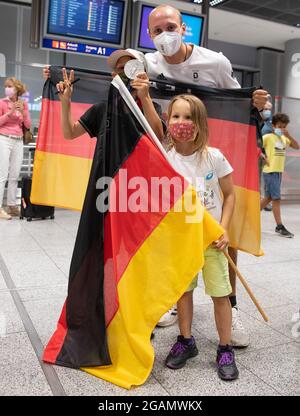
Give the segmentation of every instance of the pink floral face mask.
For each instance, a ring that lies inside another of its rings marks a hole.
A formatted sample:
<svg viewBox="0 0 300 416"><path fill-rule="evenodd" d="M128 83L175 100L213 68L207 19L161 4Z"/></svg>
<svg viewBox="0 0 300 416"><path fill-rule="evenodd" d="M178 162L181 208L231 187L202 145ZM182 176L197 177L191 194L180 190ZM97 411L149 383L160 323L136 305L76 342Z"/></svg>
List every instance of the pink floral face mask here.
<svg viewBox="0 0 300 416"><path fill-rule="evenodd" d="M174 140L182 142L186 142L192 140L194 137L195 130L195 126L194 123L188 122L184 122L186 123L176 123L170 124L168 125L168 129L170 134Z"/></svg>

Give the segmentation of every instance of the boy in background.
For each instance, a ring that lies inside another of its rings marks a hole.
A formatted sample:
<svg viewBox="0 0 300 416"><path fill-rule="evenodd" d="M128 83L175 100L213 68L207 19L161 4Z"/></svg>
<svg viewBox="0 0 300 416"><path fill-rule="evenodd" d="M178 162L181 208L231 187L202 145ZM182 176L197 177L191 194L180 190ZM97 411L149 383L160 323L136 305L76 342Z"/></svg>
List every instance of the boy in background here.
<svg viewBox="0 0 300 416"><path fill-rule="evenodd" d="M261 210L264 209L272 200L273 213L276 224L275 232L276 232L285 237L290 238L295 236L282 225L280 206L281 195L280 193L282 174L284 170L285 163L286 149L289 146L295 149L299 149L299 144L295 140L288 132L286 128L290 121L288 116L283 113L275 113L272 118L272 124L273 132L263 136L263 146L265 150L268 162L263 169L263 174L265 186L265 196L261 201Z"/></svg>

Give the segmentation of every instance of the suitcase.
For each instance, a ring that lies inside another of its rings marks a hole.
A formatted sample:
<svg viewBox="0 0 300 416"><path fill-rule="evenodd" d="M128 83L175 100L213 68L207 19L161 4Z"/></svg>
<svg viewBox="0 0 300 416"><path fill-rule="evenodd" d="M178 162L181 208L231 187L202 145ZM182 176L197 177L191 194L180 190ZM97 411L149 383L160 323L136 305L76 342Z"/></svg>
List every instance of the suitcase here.
<svg viewBox="0 0 300 416"><path fill-rule="evenodd" d="M26 218L28 221L32 221L33 218L38 218L45 219L50 217L50 219L54 219L54 207L49 206L35 205L30 202L30 198L32 179L28 177L23 177L21 184L21 200L20 215L20 219Z"/></svg>

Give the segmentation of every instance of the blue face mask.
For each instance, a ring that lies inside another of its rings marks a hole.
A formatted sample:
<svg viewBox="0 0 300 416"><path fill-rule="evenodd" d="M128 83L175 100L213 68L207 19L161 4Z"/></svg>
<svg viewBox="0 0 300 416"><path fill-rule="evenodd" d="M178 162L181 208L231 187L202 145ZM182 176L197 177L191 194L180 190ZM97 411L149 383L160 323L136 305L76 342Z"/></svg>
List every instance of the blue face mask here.
<svg viewBox="0 0 300 416"><path fill-rule="evenodd" d="M274 134L280 137L283 135L282 130L279 128L275 128L274 130Z"/></svg>
<svg viewBox="0 0 300 416"><path fill-rule="evenodd" d="M263 110L262 114L264 119L268 119L270 118L272 113L271 114L271 110Z"/></svg>

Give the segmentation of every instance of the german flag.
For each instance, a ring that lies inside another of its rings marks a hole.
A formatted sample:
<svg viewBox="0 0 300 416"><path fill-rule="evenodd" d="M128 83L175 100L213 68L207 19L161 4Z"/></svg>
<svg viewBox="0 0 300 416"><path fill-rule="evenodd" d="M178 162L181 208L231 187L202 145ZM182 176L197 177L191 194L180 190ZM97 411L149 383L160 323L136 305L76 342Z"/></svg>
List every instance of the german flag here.
<svg viewBox="0 0 300 416"><path fill-rule="evenodd" d="M62 79L61 68L51 66L51 78L45 83L43 91L42 108L40 119L37 144L35 153L31 195L30 198L32 203L72 209L81 211L85 195L91 167L96 144L96 139L91 140L87 133L75 140L65 140L61 128L61 103L56 91L55 85ZM90 108L92 104L103 102L105 109L111 77L93 75L92 77L84 73L80 75L81 81L74 85L71 110L74 122ZM105 121L105 112L98 115Z"/></svg>
<svg viewBox="0 0 300 416"><path fill-rule="evenodd" d="M230 246L237 249L259 256L263 254L261 247L260 200L257 148L258 111L252 107L252 94L255 88L235 89L218 89L202 87L193 88L189 85L177 84L169 85L159 80L157 88L153 88L152 93L153 99L159 102L166 111L168 103L173 96L180 94L190 93L200 98L204 103L207 109L209 120L209 145L220 149L230 163L234 170L233 175L236 197L236 205L229 232Z"/></svg>
<svg viewBox="0 0 300 416"><path fill-rule="evenodd" d="M182 93L191 93L203 100L208 110L210 133L210 145L219 148L224 154L234 168L233 174L236 194L236 206L230 230L230 239L232 247L256 255L261 255L260 197L259 190L258 165L256 147L257 111L251 106L251 97L254 89L216 89L178 84L171 84L156 80L156 88L152 88L151 95L166 110L169 101L173 96ZM34 168L31 201L38 204L81 210L83 203L96 143L86 135L71 141L64 140L60 125L60 102L54 86L60 79L61 68L51 66L52 82L48 81L44 86L41 118L34 164ZM92 105L100 101L107 102L108 91L111 78L103 76L80 74L81 81L74 86L74 92L72 98L72 113L75 121ZM105 113L99 116L105 119Z"/></svg>
<svg viewBox="0 0 300 416"><path fill-rule="evenodd" d="M108 102L106 135L97 140L91 171L70 268L68 294L55 332L45 349L43 358L46 362L80 369L125 388L144 383L150 374L154 359L154 352L150 340L151 333L160 318L182 295L203 264L203 251L222 234L222 229L210 215L202 208L194 190L189 183L172 168L159 148L151 139L142 126L133 116L132 112L116 88L112 85ZM165 185L158 186L158 192L154 192L153 178L161 184L171 183L167 195ZM108 188L104 184L104 178L112 178Z"/></svg>

